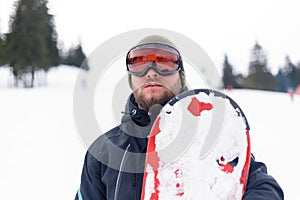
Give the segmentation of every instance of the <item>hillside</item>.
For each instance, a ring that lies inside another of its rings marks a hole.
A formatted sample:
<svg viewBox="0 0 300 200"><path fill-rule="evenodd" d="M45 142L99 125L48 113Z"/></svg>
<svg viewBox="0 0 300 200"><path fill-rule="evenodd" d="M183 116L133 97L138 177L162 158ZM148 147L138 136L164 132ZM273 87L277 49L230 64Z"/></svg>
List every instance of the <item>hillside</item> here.
<svg viewBox="0 0 300 200"><path fill-rule="evenodd" d="M6 88L8 71L0 68L0 119L1 123L0 130L0 154L1 164L0 177L1 199L30 199L34 200L61 199L73 199L80 182L80 177L85 151L86 151L77 132L73 117L73 89L78 69L62 66L50 71L48 75L48 86L39 87L34 89ZM295 182L300 176L297 172L298 162L296 154L300 151L297 138L300 108L300 97L296 95L293 102L287 94L280 93L249 90L234 90L226 93L237 102L244 111L251 127L251 133L252 151L258 160L266 163L270 174L274 176L284 189L286 199L298 199L298 194Z"/></svg>

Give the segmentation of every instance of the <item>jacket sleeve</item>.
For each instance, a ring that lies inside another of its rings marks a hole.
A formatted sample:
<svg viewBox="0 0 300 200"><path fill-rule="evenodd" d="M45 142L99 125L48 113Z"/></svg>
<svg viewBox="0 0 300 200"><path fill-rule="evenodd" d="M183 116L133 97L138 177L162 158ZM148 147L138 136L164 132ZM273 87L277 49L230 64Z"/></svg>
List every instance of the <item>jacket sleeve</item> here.
<svg viewBox="0 0 300 200"><path fill-rule="evenodd" d="M106 195L105 190L106 192L105 186L102 181L101 178L101 165L99 161L88 151L86 154L83 168L81 178L81 182L80 187L77 192L75 198L75 200L106 200Z"/></svg>
<svg viewBox="0 0 300 200"><path fill-rule="evenodd" d="M252 155L250 166L247 184L245 193L244 194L244 200L267 200L265 199L272 200L283 200L284 198L284 194L281 188L275 179L271 176L267 174L267 168L265 164L261 162L257 162L255 161L253 156Z"/></svg>

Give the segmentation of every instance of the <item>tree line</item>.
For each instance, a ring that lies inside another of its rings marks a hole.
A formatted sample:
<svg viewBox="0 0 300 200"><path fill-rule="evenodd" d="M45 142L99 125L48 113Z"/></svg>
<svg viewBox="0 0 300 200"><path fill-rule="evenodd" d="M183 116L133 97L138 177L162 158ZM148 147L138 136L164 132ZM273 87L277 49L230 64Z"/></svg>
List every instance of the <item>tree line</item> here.
<svg viewBox="0 0 300 200"><path fill-rule="evenodd" d="M300 84L300 63L296 65L297 64L292 63L289 56L286 56L284 64L278 71L277 75L273 75L268 65L268 61L267 56L265 51L257 41L251 50L250 59L248 70L248 74L244 76L244 75L235 72L233 65L230 63L227 55L225 55L223 66L223 73L222 77L225 88L243 88L263 90L284 92L291 91L295 92L297 88Z"/></svg>
<svg viewBox="0 0 300 200"><path fill-rule="evenodd" d="M49 14L48 4L48 0L19 0L14 5L14 13L10 18L8 34L0 34L0 66L9 66L11 72L13 76L14 81L13 85L17 87L34 87L35 76L39 71L48 72L50 68L63 64L69 65L77 67L81 67L87 70L89 69L87 62L84 62L86 57L80 44L67 50L66 52L58 48L58 36L55 30L55 24L53 19L53 15Z"/></svg>
<svg viewBox="0 0 300 200"><path fill-rule="evenodd" d="M13 79L13 85L17 87L33 87L37 72L48 72L50 68L63 64L82 68L88 71L89 67L83 52L81 44L71 48L65 52L57 46L58 35L55 30L55 24L53 19L53 15L49 14L48 4L48 0L18 0L14 6L14 14L10 17L9 30L7 34L0 34L0 66L9 66ZM227 55L225 55L222 78L225 88L244 88L265 90L285 92L289 90L295 91L300 82L300 64L295 65L287 55L284 66L274 76L270 71L266 54L261 45L256 42L251 51L249 66L247 75L236 73Z"/></svg>

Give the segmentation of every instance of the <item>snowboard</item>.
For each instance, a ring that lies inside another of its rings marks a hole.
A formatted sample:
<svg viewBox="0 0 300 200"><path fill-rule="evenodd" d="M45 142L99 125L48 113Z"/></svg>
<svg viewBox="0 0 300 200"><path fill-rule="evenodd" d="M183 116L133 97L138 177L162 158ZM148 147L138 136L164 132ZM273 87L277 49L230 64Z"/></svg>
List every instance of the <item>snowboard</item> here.
<svg viewBox="0 0 300 200"><path fill-rule="evenodd" d="M246 118L242 110L235 101L223 93L215 90L205 89L187 90L170 100L161 110L155 121L150 133L148 143L145 162L145 167L141 200L165 200L199 199L203 200L242 199L246 186L250 161L250 137L249 133L250 129Z"/></svg>

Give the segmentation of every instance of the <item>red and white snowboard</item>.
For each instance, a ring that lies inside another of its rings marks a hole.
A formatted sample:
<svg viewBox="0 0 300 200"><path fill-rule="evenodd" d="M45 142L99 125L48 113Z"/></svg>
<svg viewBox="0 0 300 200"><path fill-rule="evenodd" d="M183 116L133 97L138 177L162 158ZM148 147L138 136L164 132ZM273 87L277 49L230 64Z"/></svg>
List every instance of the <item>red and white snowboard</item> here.
<svg viewBox="0 0 300 200"><path fill-rule="evenodd" d="M247 180L250 161L250 148L249 125L243 112L237 104L231 98L220 92L204 89L188 90L174 98L167 104L163 107L154 124L150 133L146 156L144 177L142 195L141 200L155 200L199 199L203 200L238 199L242 199L245 189Z"/></svg>

